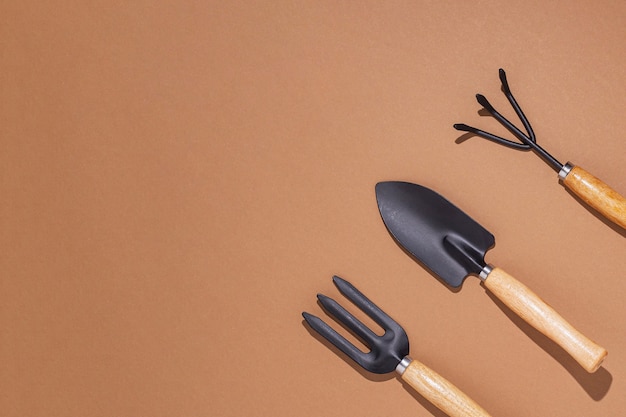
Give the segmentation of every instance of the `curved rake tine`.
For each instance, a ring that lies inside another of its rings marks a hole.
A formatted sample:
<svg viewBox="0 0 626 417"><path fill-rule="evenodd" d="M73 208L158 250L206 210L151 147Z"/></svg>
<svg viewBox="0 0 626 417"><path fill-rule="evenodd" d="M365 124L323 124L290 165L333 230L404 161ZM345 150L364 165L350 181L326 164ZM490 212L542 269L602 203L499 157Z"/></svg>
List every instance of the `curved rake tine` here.
<svg viewBox="0 0 626 417"><path fill-rule="evenodd" d="M525 144L528 149L530 148L532 140L527 136L518 128L511 122L496 110L486 98L486 97L480 94L476 94L476 98L479 104L480 104L497 120L517 137L521 141Z"/></svg>
<svg viewBox="0 0 626 417"><path fill-rule="evenodd" d="M503 69L499 69L499 75L505 95L514 109L528 133L528 137L534 142L536 143L536 138L533 130L527 118L511 92L506 75L505 71Z"/></svg>
<svg viewBox="0 0 626 417"><path fill-rule="evenodd" d="M500 144L514 149L525 150L529 150L530 148L528 145L515 142L505 139L501 137L465 124L461 124L453 124L453 127L457 130L461 131L465 131Z"/></svg>

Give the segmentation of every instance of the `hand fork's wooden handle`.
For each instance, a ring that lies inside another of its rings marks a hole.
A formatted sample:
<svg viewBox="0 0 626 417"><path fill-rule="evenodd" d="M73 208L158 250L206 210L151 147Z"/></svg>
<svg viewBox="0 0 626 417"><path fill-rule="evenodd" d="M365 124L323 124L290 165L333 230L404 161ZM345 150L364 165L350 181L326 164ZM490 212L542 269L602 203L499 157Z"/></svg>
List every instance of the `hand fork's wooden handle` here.
<svg viewBox="0 0 626 417"><path fill-rule="evenodd" d="M455 386L437 373L420 362L416 360L412 360L401 375L402 380L406 382L420 394L438 408L450 416L455 417L491 417L488 413L475 402Z"/></svg>
<svg viewBox="0 0 626 417"><path fill-rule="evenodd" d="M484 285L515 313L536 329L558 344L566 351L588 372L595 372L600 366L607 354L606 350L585 336L577 330L564 319L553 309L527 287L499 268L493 268L484 281Z"/></svg>
<svg viewBox="0 0 626 417"><path fill-rule="evenodd" d="M620 226L626 229L626 199L611 188L602 181L583 169L577 166L573 166L563 179L563 184L585 202L611 221Z"/></svg>

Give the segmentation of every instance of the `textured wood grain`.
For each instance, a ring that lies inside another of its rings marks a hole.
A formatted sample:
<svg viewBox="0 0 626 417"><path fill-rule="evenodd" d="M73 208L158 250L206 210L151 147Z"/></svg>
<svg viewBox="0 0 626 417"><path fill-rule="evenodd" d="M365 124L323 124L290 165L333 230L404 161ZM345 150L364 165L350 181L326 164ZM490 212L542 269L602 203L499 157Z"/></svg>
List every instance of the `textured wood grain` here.
<svg viewBox="0 0 626 417"><path fill-rule="evenodd" d="M602 181L578 166L575 165L563 181L564 185L584 201L608 219L621 227L626 229L626 199Z"/></svg>
<svg viewBox="0 0 626 417"><path fill-rule="evenodd" d="M433 404L450 416L457 417L471 417L490 416L485 410L450 382L417 360L412 360L407 368L402 375L402 379Z"/></svg>
<svg viewBox="0 0 626 417"><path fill-rule="evenodd" d="M595 372L599 367L607 354L606 350L585 336L577 330L564 319L553 309L527 287L501 269L495 267L484 282L485 286L513 311L528 323L562 347L566 351L588 372Z"/></svg>

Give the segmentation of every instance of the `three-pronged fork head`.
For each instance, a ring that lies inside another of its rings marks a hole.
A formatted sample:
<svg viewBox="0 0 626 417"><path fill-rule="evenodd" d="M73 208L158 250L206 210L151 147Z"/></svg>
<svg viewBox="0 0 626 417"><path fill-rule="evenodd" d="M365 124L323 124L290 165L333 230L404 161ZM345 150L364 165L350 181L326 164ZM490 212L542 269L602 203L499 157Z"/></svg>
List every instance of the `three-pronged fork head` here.
<svg viewBox="0 0 626 417"><path fill-rule="evenodd" d="M558 172L563 169L563 164L557 160L544 149L536 143L536 136L527 118L511 92L504 69L499 69L499 75L502 86L502 90L520 119L526 131L526 134L496 110L483 94L477 94L476 98L479 104L523 143L517 143L477 128L461 123L454 124L453 127L458 130L468 132L511 148L522 150L534 150L543 159Z"/></svg>
<svg viewBox="0 0 626 417"><path fill-rule="evenodd" d="M380 374L392 372L409 352L409 344L407 336L403 328L380 309L351 284L344 279L334 276L333 281L341 293L370 317L384 329L384 334L380 337L335 301L327 296L318 293L319 301L327 312L346 327L371 350L367 353L360 350L324 322L319 318L306 312L302 313L305 320L313 329L365 369L371 372Z"/></svg>

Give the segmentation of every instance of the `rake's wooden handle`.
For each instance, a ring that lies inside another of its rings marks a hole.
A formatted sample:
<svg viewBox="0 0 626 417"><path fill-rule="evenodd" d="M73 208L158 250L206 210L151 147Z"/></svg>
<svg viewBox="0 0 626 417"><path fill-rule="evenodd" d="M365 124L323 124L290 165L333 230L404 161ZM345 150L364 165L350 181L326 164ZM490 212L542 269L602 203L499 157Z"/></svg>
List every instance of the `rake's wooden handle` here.
<svg viewBox="0 0 626 417"><path fill-rule="evenodd" d="M434 405L448 415L454 417L489 417L490 415L480 406L455 386L444 378L420 362L413 359L400 377L419 393Z"/></svg>
<svg viewBox="0 0 626 417"><path fill-rule="evenodd" d="M586 203L595 209L609 220L626 229L626 199L602 181L578 166L574 166L565 177L563 180L564 185L579 197Z"/></svg>
<svg viewBox="0 0 626 417"><path fill-rule="evenodd" d="M585 336L577 330L564 319L553 309L527 287L501 269L493 268L484 281L484 285L515 313L529 324L562 347L567 352L588 372L595 372L600 366L607 354L606 350Z"/></svg>

